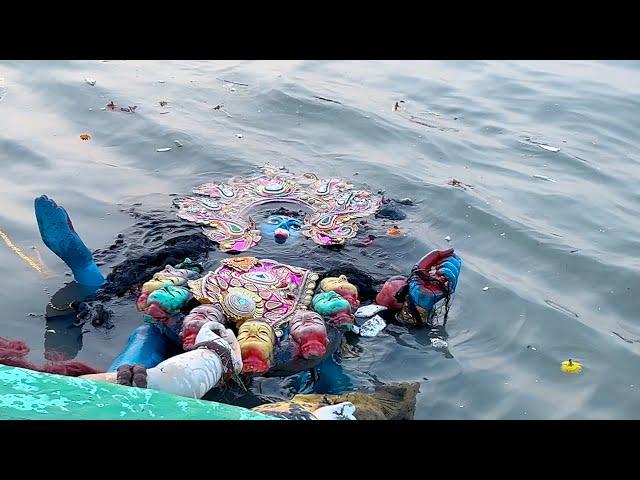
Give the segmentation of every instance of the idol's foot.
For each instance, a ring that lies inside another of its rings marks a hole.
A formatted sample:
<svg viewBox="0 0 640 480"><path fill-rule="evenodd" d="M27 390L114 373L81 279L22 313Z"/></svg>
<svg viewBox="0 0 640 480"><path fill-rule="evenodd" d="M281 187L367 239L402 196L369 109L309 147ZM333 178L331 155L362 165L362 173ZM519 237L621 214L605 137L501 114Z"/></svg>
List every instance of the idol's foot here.
<svg viewBox="0 0 640 480"><path fill-rule="evenodd" d="M35 199L34 205L38 225L42 240L48 248L65 262L71 268L75 279L79 284L98 287L104 284L105 279L94 262L91 253L75 231L70 218L65 209L46 196L43 195Z"/></svg>

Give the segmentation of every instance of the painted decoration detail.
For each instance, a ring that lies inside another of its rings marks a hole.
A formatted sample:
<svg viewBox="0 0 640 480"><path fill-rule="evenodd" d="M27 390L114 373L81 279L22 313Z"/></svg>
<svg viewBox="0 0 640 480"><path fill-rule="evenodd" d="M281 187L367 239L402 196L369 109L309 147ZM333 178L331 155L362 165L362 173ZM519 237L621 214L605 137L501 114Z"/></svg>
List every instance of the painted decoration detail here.
<svg viewBox="0 0 640 480"><path fill-rule="evenodd" d="M192 196L179 197L174 200L180 218L203 225L203 233L213 241L218 243L221 251L242 252L256 245L261 240L261 235L250 215L256 207L274 202L298 205L307 210L301 230L304 235L320 245L342 245L349 239L356 236L358 229L358 219L375 214L381 208L382 198L368 191L354 189L353 185L339 179L321 179L310 173L298 175L268 164L261 168L262 172L254 177L233 177L225 183L207 183L194 187Z"/></svg>
<svg viewBox="0 0 640 480"><path fill-rule="evenodd" d="M318 275L306 269L283 264L273 260L250 257L234 257L221 261L220 267L197 280L190 281L188 284L195 297L202 303L217 304L233 320L237 322L253 318L263 318L276 330L288 322L291 316L301 308L307 308L311 299L310 294L315 289Z"/></svg>

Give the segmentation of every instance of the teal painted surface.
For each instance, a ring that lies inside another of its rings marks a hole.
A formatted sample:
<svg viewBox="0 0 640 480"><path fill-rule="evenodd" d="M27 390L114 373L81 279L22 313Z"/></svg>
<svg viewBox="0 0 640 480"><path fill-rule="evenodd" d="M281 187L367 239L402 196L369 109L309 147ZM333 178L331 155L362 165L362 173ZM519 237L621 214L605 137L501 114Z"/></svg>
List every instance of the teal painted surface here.
<svg viewBox="0 0 640 480"><path fill-rule="evenodd" d="M247 409L214 402L191 399L148 389L143 389L56 375L46 374L24 369L0 365L0 419L5 420L40 419L61 420L256 420L273 420L276 419Z"/></svg>

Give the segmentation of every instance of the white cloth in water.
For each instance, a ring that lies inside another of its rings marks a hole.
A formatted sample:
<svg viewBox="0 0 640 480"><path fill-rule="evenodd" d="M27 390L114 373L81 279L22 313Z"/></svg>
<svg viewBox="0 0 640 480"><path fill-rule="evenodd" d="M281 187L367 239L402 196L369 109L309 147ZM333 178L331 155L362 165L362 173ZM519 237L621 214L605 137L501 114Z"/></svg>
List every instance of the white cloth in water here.
<svg viewBox="0 0 640 480"><path fill-rule="evenodd" d="M223 374L223 365L217 354L205 348L199 348L170 358L162 362L155 367L147 370L147 383L150 388L177 395L200 399L219 382Z"/></svg>
<svg viewBox="0 0 640 480"><path fill-rule="evenodd" d="M364 306L360 307L355 313L355 317L360 318L369 318L387 309L387 307L375 304L371 304Z"/></svg>
<svg viewBox="0 0 640 480"><path fill-rule="evenodd" d="M216 353L206 348L198 348L167 359L156 366L147 370L147 378L148 388L183 396L200 399L210 390L216 386L223 376L224 372L222 361ZM242 361L239 352L239 346L231 345L235 337L231 338L232 332L219 323L211 321L203 325L196 338L196 343L214 341L230 349L234 371L239 372L242 368Z"/></svg>

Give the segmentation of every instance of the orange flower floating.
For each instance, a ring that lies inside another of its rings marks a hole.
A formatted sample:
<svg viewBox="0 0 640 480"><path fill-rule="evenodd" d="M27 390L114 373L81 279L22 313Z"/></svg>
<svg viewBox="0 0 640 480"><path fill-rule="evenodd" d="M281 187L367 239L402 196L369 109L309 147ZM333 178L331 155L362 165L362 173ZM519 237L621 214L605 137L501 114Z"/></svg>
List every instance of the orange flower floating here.
<svg viewBox="0 0 640 480"><path fill-rule="evenodd" d="M400 235L401 235L401 231L397 226L393 226L387 230L387 233L389 236L396 237Z"/></svg>
<svg viewBox="0 0 640 480"><path fill-rule="evenodd" d="M115 110L117 105L112 101L110 103L106 105L106 108L113 110Z"/></svg>
<svg viewBox="0 0 640 480"><path fill-rule="evenodd" d="M82 133L81 135L80 133L80 138L84 141L88 141L91 137L92 136L88 133Z"/></svg>

